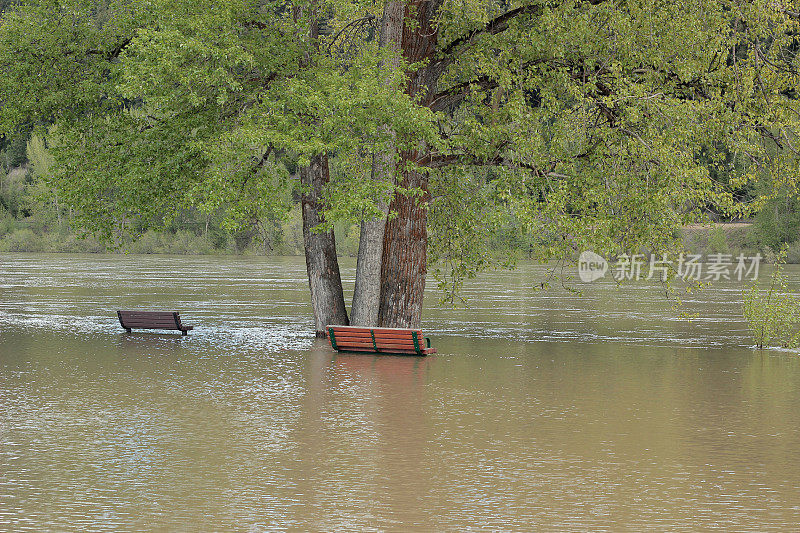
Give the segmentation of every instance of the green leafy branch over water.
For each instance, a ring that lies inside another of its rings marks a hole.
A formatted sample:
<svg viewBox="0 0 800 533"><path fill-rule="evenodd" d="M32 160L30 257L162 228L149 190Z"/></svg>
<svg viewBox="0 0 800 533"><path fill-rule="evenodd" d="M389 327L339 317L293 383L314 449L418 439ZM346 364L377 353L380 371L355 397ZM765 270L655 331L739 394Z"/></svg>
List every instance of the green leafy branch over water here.
<svg viewBox="0 0 800 533"><path fill-rule="evenodd" d="M754 280L749 287L743 290L743 314L748 323L749 329L757 348L761 349L767 346L779 346L787 348L796 348L800 342L800 298L796 295L789 292L787 286L787 277L784 271L786 255L785 247L776 257L768 289L764 290L759 287L758 280Z"/></svg>

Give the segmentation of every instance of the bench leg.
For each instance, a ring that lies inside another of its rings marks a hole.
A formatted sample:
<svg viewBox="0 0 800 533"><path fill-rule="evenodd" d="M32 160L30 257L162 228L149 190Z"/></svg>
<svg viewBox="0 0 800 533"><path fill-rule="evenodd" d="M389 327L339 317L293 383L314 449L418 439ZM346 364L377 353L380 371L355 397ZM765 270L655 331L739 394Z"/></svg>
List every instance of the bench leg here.
<svg viewBox="0 0 800 533"><path fill-rule="evenodd" d="M184 330L182 330L182 336L186 336L188 335L188 331Z"/></svg>

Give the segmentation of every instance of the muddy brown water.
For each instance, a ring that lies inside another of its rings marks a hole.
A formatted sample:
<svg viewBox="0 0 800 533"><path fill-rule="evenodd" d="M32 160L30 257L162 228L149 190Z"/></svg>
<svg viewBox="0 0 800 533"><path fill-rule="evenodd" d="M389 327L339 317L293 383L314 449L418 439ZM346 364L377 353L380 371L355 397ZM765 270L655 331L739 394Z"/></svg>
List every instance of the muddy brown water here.
<svg viewBox="0 0 800 533"><path fill-rule="evenodd" d="M440 352L427 358L337 354L312 335L305 268L301 258L163 257L0 254L0 531L462 531L466 530L637 531L788 531L800 524L800 357L795 351L753 351L740 312L740 283L720 283L686 299L683 309L698 316L690 321L681 319L658 285L634 283L619 289L606 280L584 285L581 297L561 288L534 290L546 275L543 266L522 262L515 271L483 274L466 286L469 308L437 308L435 290L430 290L422 326ZM116 308L176 309L195 330L185 339L176 334L124 333L113 314ZM353 263L343 261L345 282L352 287ZM794 286L800 288L800 269L788 269Z"/></svg>

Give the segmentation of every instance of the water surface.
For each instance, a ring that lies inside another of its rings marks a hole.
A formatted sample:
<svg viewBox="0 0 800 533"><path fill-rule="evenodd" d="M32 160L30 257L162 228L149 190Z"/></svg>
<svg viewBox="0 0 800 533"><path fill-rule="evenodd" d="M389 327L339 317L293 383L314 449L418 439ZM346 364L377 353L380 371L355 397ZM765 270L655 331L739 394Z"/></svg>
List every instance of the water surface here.
<svg viewBox="0 0 800 533"><path fill-rule="evenodd" d="M725 282L685 300L683 311L698 314L691 322L680 318L660 286L638 283L618 289L606 281L581 286L582 297L558 287L542 292L533 288L547 277L543 266L522 263L516 271L485 274L467 285L468 308L438 309L431 290L422 325L441 353L425 358L336 354L312 334L305 267L301 258L217 258L0 254L0 531L86 530L277 531L585 530L602 531L791 530L800 522L800 361L796 352L752 351L739 308L741 285ZM189 336L123 332L115 318L116 308L179 309L186 323L196 326ZM353 263L343 262L345 282L352 286ZM800 271L789 269L796 287Z"/></svg>

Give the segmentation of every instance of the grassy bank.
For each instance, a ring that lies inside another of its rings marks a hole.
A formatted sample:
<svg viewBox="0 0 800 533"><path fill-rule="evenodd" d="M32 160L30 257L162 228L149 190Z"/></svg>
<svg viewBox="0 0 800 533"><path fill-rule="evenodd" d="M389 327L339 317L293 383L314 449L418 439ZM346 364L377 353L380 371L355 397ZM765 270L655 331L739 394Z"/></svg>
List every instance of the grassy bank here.
<svg viewBox="0 0 800 533"><path fill-rule="evenodd" d="M682 229L682 237L685 248L691 253L700 254L706 257L712 254L724 254L752 256L759 253L769 262L773 261L776 254L785 243L787 247L786 263L800 264L800 240L786 241L764 239L763 228L757 223L725 223L706 225L688 226Z"/></svg>
<svg viewBox="0 0 800 533"><path fill-rule="evenodd" d="M174 230L166 229L162 231L149 230L137 235L127 235L119 245L105 243L93 235L82 235L65 224L58 225L53 223L44 224L34 218L18 220L0 208L0 252L85 253L116 253L194 255L303 255L302 225L299 210L287 219L261 233L254 231L243 239L240 233L220 231L217 227L210 231L182 229ZM359 230L357 226L338 226L336 232L339 255L352 256L357 255Z"/></svg>
<svg viewBox="0 0 800 533"><path fill-rule="evenodd" d="M279 236L268 242L260 238L251 239L243 247L234 235L221 236L205 234L188 230L162 231L149 230L135 237L130 237L119 246L107 244L90 235L83 237L67 228L59 230L40 227L8 217L0 217L0 252L91 253L173 254L178 255L303 255L302 226L297 214L281 224L273 233ZM756 227L749 223L686 226L682 231L682 239L688 252L705 256L718 253L750 256L760 253L768 260L777 250L759 241ZM346 227L337 227L337 248L341 256L356 256L358 247L358 226ZM800 239L788 245L787 263L800 263Z"/></svg>

